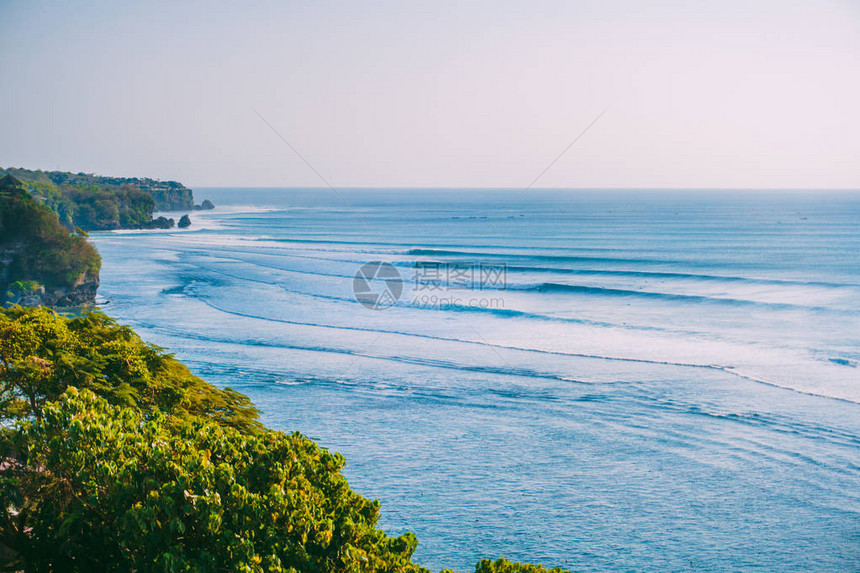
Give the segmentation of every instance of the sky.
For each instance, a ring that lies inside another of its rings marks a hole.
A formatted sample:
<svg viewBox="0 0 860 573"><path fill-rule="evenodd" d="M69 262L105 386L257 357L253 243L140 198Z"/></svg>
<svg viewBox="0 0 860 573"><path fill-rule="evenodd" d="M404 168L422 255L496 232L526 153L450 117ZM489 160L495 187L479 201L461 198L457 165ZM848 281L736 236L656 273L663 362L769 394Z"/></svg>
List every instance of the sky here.
<svg viewBox="0 0 860 573"><path fill-rule="evenodd" d="M860 0L580 1L576 0L379 2L321 1L240 2L0 1L0 165L179 180L190 186L503 187L742 188L860 188Z"/></svg>

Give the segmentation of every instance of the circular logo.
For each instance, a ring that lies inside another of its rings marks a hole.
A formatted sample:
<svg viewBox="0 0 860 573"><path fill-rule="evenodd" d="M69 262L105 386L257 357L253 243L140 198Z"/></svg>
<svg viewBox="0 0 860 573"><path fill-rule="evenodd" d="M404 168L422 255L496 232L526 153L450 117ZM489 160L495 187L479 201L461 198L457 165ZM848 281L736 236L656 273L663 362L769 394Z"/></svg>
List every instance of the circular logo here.
<svg viewBox="0 0 860 573"><path fill-rule="evenodd" d="M362 265L355 274L353 282L353 290L356 300L365 307L374 310L381 310L394 305L400 298L403 288L402 278L398 270L391 264L380 261L374 261Z"/></svg>

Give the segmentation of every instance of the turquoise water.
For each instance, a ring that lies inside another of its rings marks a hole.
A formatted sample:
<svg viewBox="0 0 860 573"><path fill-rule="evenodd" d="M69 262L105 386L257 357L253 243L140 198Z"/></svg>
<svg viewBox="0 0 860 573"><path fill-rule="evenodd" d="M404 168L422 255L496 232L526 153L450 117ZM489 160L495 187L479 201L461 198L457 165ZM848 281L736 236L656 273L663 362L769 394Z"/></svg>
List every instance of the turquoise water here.
<svg viewBox="0 0 860 573"><path fill-rule="evenodd" d="M382 526L392 534L413 530L421 541L415 560L435 570L445 566L469 571L480 557L501 556L582 570L860 570L860 193L585 191L425 190L343 190L345 202L330 190L198 189L196 199L212 198L218 210L194 214L190 230L104 233L92 237L103 257L101 296L107 312L173 352L205 379L249 394L271 427L302 432L348 459L346 474L355 490L382 502ZM396 279L354 280L362 264L385 261ZM380 310L361 305L353 291L359 283L386 297Z"/></svg>

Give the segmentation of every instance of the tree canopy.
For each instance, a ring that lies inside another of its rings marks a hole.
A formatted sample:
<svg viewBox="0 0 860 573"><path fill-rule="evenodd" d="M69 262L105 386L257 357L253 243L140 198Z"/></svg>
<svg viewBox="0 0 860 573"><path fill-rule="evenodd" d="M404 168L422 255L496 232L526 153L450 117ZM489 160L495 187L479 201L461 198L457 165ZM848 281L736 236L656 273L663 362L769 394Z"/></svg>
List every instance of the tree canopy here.
<svg viewBox="0 0 860 573"><path fill-rule="evenodd" d="M378 527L380 505L351 490L342 473L344 458L321 447L300 434L287 434L262 427L252 402L238 392L209 385L160 348L144 342L131 329L96 311L69 318L44 308L11 307L0 313L0 571L122 571L155 572L208 571L344 573L430 573L411 560L418 542L411 532L392 538ZM476 566L476 573L562 573L527 564L484 560Z"/></svg>
<svg viewBox="0 0 860 573"><path fill-rule="evenodd" d="M162 412L146 415L137 409L114 406L91 392L68 389L59 401L46 404L39 418L26 423L6 442L8 466L2 473L0 496L7 507L21 508L18 514L8 510L2 524L2 542L18 556L18 565L34 571L250 571L293 572L367 571L415 573L426 571L410 561L418 542L411 533L392 539L376 528L380 505L353 492L340 472L345 460L337 454L331 454L299 434L288 435L270 430L249 434L200 418L173 422Z"/></svg>
<svg viewBox="0 0 860 573"><path fill-rule="evenodd" d="M180 418L202 416L219 424L251 432L259 429L258 412L246 396L230 389L219 389L196 377L180 362L154 345L145 343L131 328L119 325L104 313L93 311L69 318L43 307L32 309L13 307L0 313L0 422L28 416L40 417L45 403L59 399L68 387L92 390L113 404L132 407L148 412L156 409Z"/></svg>

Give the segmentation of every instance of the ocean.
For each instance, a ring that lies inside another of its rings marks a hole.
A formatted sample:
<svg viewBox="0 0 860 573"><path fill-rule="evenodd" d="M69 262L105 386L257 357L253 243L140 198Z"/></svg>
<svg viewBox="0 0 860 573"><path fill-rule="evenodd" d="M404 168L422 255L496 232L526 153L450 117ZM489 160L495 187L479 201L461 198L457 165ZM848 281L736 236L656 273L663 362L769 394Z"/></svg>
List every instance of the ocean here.
<svg viewBox="0 0 860 573"><path fill-rule="evenodd" d="M420 540L415 560L435 571L447 567L469 572L481 557L505 557L579 570L860 570L860 193L811 191L483 190L477 189L195 189L195 200L212 199L217 209L193 214L189 230L92 233L103 260L100 300L105 311L159 346L167 348L205 380L249 394L269 427L302 433L347 458L346 475L355 491L382 502L381 526L393 536L411 530Z"/></svg>

